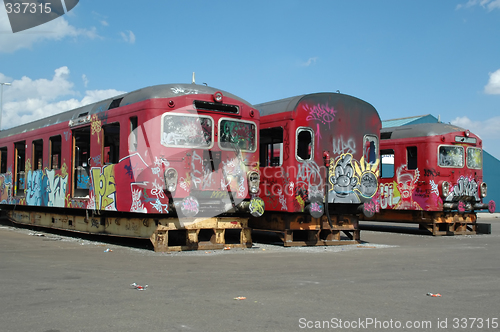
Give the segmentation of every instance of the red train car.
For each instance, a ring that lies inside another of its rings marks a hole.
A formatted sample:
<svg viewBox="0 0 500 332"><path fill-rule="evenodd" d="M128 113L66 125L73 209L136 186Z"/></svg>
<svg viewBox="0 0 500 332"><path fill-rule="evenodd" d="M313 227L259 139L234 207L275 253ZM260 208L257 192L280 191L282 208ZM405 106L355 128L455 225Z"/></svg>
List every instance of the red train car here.
<svg viewBox="0 0 500 332"><path fill-rule="evenodd" d="M373 214L376 206L374 198L377 192L379 168L379 135L381 123L378 113L372 105L360 99L340 93L314 93L270 102L254 106L261 112L260 149L260 165L261 177L260 196L265 202L266 212L261 218L251 218L251 226L255 229L274 231L281 235L285 245L325 245L359 242L358 212L363 211L369 215Z"/></svg>
<svg viewBox="0 0 500 332"><path fill-rule="evenodd" d="M218 246L225 244L221 239L231 229L240 228L241 243L248 245L251 241L247 224L249 213L259 217L263 212L263 202L257 195L259 184L258 163L259 151L258 147L259 112L248 103L235 95L209 87L192 84L172 84L152 86L0 132L0 157L1 207L14 222L75 231L151 239L158 250L173 246L173 237L181 237L176 241L177 247L189 248L198 247L202 237ZM183 230L180 236L173 234L172 230ZM197 223L204 218L203 228ZM211 218L222 214L226 217Z"/></svg>
<svg viewBox="0 0 500 332"><path fill-rule="evenodd" d="M380 211L372 219L386 221L402 221L419 223L421 228L430 230L433 234L456 234L476 232L476 218L475 211L487 209L492 213L495 209L495 202L483 203L487 193L487 184L483 181L482 158L482 141L478 136L460 127L442 123L429 123L387 128L381 129L381 171L379 195L380 203Z"/></svg>

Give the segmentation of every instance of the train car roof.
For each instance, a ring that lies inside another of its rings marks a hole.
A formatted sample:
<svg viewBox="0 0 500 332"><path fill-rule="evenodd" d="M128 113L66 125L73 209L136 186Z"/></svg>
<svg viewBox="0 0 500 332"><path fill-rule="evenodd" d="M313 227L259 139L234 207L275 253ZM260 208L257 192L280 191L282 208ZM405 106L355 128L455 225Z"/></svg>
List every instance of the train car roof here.
<svg viewBox="0 0 500 332"><path fill-rule="evenodd" d="M422 124L408 125L393 127L387 127L381 129L381 139L396 139L405 138L420 137L440 135L446 134L459 131L464 131L465 129L454 125L442 123L426 123Z"/></svg>
<svg viewBox="0 0 500 332"><path fill-rule="evenodd" d="M150 86L144 88L120 95L91 104L80 107L15 127L0 131L0 138L3 138L56 124L65 122L85 116L102 112L114 108L131 104L150 99L161 98L168 98L177 97L182 95L199 94L213 94L219 90L224 96L232 98L253 107L250 103L228 92L218 89L203 85L191 84L165 84L163 85Z"/></svg>
<svg viewBox="0 0 500 332"><path fill-rule="evenodd" d="M255 108L259 110L261 116L294 111L303 98L310 98L315 96L324 95L330 95L337 98L342 99L362 102L369 106L373 108L373 106L365 101L355 97L348 95L335 92L323 92L321 93L305 94L296 96L273 101L263 103L254 105Z"/></svg>

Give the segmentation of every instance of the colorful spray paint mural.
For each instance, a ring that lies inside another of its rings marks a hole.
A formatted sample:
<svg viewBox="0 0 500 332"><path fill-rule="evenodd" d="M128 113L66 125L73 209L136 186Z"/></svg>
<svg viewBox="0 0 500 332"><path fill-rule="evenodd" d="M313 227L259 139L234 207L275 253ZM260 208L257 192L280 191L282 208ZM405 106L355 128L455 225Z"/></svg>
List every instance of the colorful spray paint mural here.
<svg viewBox="0 0 500 332"><path fill-rule="evenodd" d="M332 158L330 169L330 182L332 194L331 203L360 203L364 200L372 198L376 194L378 186L378 161L372 164L365 162L363 156L359 162L353 159L353 155L349 153L341 155L335 162Z"/></svg>

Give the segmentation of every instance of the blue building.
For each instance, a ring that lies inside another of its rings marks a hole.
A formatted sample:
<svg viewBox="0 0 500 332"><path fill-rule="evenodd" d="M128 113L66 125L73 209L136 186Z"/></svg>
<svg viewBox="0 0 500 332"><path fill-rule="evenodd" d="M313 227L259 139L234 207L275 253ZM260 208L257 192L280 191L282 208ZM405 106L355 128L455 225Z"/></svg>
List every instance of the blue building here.
<svg viewBox="0 0 500 332"><path fill-rule="evenodd" d="M500 204L500 174L497 169L500 169L500 161L487 152L483 150L483 179L488 185L488 193L484 202L486 203L493 199L497 204ZM386 120L382 121L382 127L384 128L388 127L401 126L413 124L430 123L437 123L441 121L439 119L430 114L410 117ZM495 212L500 211L500 207L497 207Z"/></svg>

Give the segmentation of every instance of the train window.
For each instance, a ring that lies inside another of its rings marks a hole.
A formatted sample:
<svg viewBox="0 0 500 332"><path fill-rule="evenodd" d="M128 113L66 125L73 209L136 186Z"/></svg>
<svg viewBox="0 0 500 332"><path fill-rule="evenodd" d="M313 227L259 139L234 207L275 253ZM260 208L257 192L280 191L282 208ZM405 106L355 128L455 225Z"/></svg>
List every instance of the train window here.
<svg viewBox="0 0 500 332"><path fill-rule="evenodd" d="M381 153L381 178L390 178L394 177L395 172L394 161L394 150L390 149L386 149L388 150L381 150L380 155Z"/></svg>
<svg viewBox="0 0 500 332"><path fill-rule="evenodd" d="M0 149L0 173L5 174L3 173L7 173L7 155L8 151L7 147L3 147L1 148Z"/></svg>
<svg viewBox="0 0 500 332"><path fill-rule="evenodd" d="M460 168L464 166L464 150L462 146L452 146L441 145L439 148L439 154L438 165L442 167L449 167Z"/></svg>
<svg viewBox="0 0 500 332"><path fill-rule="evenodd" d="M90 140L91 134L90 126L84 127L73 130L73 149L74 153L72 170L74 175L73 183L74 197L86 197L89 195L90 179L90 167L89 163L90 159Z"/></svg>
<svg viewBox="0 0 500 332"><path fill-rule="evenodd" d="M123 99L123 97L115 99L114 99L110 105L108 109L108 110L110 109L117 108L119 107L121 102Z"/></svg>
<svg viewBox="0 0 500 332"><path fill-rule="evenodd" d="M42 170L43 168L43 140L36 140L32 142L33 153L32 151L33 161L33 170Z"/></svg>
<svg viewBox="0 0 500 332"><path fill-rule="evenodd" d="M260 130L260 162L262 167L271 166L281 166L283 163L283 127L275 127L274 128L264 129Z"/></svg>
<svg viewBox="0 0 500 332"><path fill-rule="evenodd" d="M26 141L18 142L14 143L15 151L15 177L14 181L16 186L16 191L15 195L19 196L24 194L26 188L25 175L25 159Z"/></svg>
<svg viewBox="0 0 500 332"><path fill-rule="evenodd" d="M136 116L129 118L130 123L130 127L129 144L129 152L131 153L137 151L137 147L138 127L138 120L137 116Z"/></svg>
<svg viewBox="0 0 500 332"><path fill-rule="evenodd" d="M418 165L417 160L417 147L415 146L410 146L412 147L407 147L407 168L408 170L412 170L417 169Z"/></svg>
<svg viewBox="0 0 500 332"><path fill-rule="evenodd" d="M301 127L297 129L296 139L297 137L296 146L296 154L297 160L302 161L311 160L314 154L313 145L313 130L309 128Z"/></svg>
<svg viewBox="0 0 500 332"><path fill-rule="evenodd" d="M382 140L386 139L390 139L392 135L392 132L381 132L380 135L380 139Z"/></svg>
<svg viewBox="0 0 500 332"><path fill-rule="evenodd" d="M182 147L205 148L210 148L213 144L213 121L211 117L198 115L194 115L166 113L162 118L162 129L161 144L170 147Z"/></svg>
<svg viewBox="0 0 500 332"><path fill-rule="evenodd" d="M226 119L219 119L219 144L221 149L227 149L234 150L235 146L243 151L248 151L252 152L256 151L257 138L256 126L254 122L240 120Z"/></svg>
<svg viewBox="0 0 500 332"><path fill-rule="evenodd" d="M482 169L482 149L478 148L468 147L467 150L467 167L471 169Z"/></svg>
<svg viewBox="0 0 500 332"><path fill-rule="evenodd" d="M377 136L373 135L365 135L363 141L364 145L363 143L364 149L363 154L365 162L367 162L371 164L375 164L378 160L378 140Z"/></svg>
<svg viewBox="0 0 500 332"><path fill-rule="evenodd" d="M113 123L105 125L102 126L104 133L104 164L115 164L119 162L120 131L120 127L119 123Z"/></svg>
<svg viewBox="0 0 500 332"><path fill-rule="evenodd" d="M61 167L61 144L62 140L60 135L50 137L49 142L49 153L50 157L49 162L49 169L60 169Z"/></svg>

